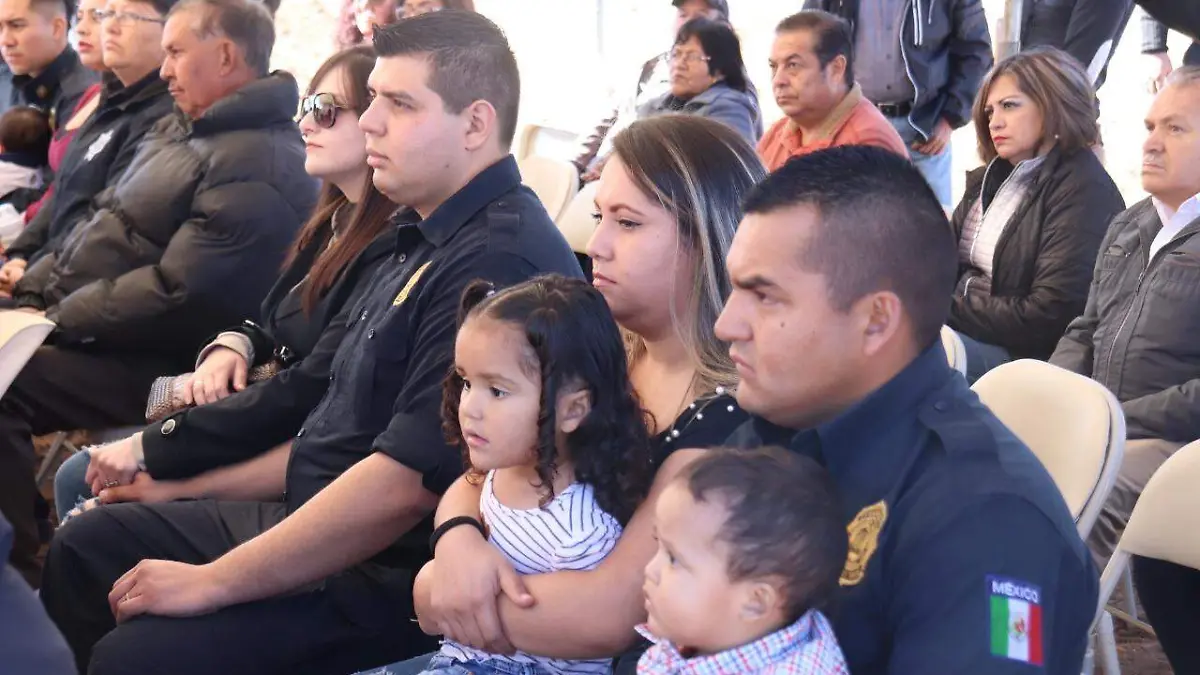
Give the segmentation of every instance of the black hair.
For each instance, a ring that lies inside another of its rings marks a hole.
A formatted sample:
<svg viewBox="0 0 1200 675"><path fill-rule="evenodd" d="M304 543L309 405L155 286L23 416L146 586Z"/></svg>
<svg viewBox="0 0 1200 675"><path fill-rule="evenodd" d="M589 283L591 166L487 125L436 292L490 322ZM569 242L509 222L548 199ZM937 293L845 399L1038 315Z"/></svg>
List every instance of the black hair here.
<svg viewBox="0 0 1200 675"><path fill-rule="evenodd" d="M496 110L501 146L510 147L515 135L519 109L520 79L515 57L502 30L483 15L474 12L448 9L412 17L375 29L372 39L379 58L399 56L422 56L428 59L430 74L427 86L441 97L447 111L458 114L477 101L488 101Z"/></svg>
<svg viewBox="0 0 1200 675"><path fill-rule="evenodd" d="M751 579L779 579L782 585L788 624L797 620L809 610L827 611L834 599L847 557L848 539L841 503L829 473L813 460L778 447L767 447L755 450L720 449L709 452L685 468L677 479L685 484L695 502L719 502L727 515L716 536L730 548L726 572L733 582Z"/></svg>
<svg viewBox="0 0 1200 675"><path fill-rule="evenodd" d="M709 74L714 76L718 73L724 76L724 81L729 87L744 93L749 91L749 80L747 75L738 37L731 27L726 23L699 17L687 22L681 26L676 36L675 45L681 45L693 37L697 38L708 61Z"/></svg>
<svg viewBox="0 0 1200 675"><path fill-rule="evenodd" d="M553 483L559 455L556 410L560 393L573 387L584 386L591 396L591 410L576 430L566 435L564 452L573 465L576 480L592 486L598 505L624 525L644 498L651 482L648 422L629 379L626 356L621 333L602 295L586 282L548 274L495 293L490 282L474 281L464 291L459 320L460 327L469 320L480 316L513 325L523 332L529 347L527 368L541 377L541 399L537 448L532 448L544 503L554 498ZM445 382L442 411L443 425L448 441L462 447L469 478L480 478L472 469L458 417L463 379L452 373Z"/></svg>
<svg viewBox="0 0 1200 675"><path fill-rule="evenodd" d="M846 63L844 82L848 88L854 87L854 58L853 51L854 39L850 24L840 17L822 10L803 10L784 19L777 25L776 33L789 33L803 30L811 32L815 39L814 49L819 65L823 69L838 56L844 56Z"/></svg>
<svg viewBox="0 0 1200 675"><path fill-rule="evenodd" d="M0 144L5 152L20 153L45 162L52 135L47 115L36 108L28 106L13 107L0 117Z"/></svg>
<svg viewBox="0 0 1200 675"><path fill-rule="evenodd" d="M840 146L796 157L758 184L746 199L746 214L764 214L797 206L809 206L817 211L818 224L799 259L803 268L824 275L832 306L843 312L866 294L887 289L897 294L912 322L913 338L922 349L937 340L948 315L958 267L957 243L945 213L925 179L909 160L885 149L865 146Z"/></svg>
<svg viewBox="0 0 1200 675"><path fill-rule="evenodd" d="M77 8L77 4L76 0L31 0L30 5L31 8L49 8L57 11L60 7L65 15L69 27L74 20Z"/></svg>

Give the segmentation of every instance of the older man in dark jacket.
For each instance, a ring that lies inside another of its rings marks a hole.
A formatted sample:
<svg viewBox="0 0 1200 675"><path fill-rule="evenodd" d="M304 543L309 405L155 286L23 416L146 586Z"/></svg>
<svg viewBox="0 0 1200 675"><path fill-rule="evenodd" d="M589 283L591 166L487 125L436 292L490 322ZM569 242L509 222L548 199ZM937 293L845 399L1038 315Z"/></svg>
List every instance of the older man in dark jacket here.
<svg viewBox="0 0 1200 675"><path fill-rule="evenodd" d="M1150 134L1144 146L1142 185L1151 196L1116 217L1102 243L1084 313L1070 325L1050 362L1090 377L1107 386L1122 403L1129 436L1121 472L1088 544L1102 563L1111 554L1140 493L1155 470L1179 447L1200 437L1200 303L1200 215L1200 85L1200 67L1186 67L1172 73L1146 117Z"/></svg>
<svg viewBox="0 0 1200 675"><path fill-rule="evenodd" d="M37 351L0 402L0 504L18 532L13 561L34 583L37 576L30 433L141 423L149 386L155 376L187 369L204 340L223 327L253 316L277 275L289 244L315 202L316 185L304 172L304 145L293 119L298 93L296 82L287 74L266 74L275 31L267 10L256 0L186 0L173 8L163 36L166 59L161 70L178 108L148 133L122 179L97 197L90 219L78 225L58 249L29 268L13 295L26 311L42 311L58 325L50 345Z"/></svg>
<svg viewBox="0 0 1200 675"><path fill-rule="evenodd" d="M989 31L981 0L887 0L880 2L862 2L858 0L805 0L804 9L822 9L846 19L854 29L856 74L864 96L878 107L891 122L910 149L910 155L946 210L952 209L950 136L953 130L970 122L973 102L982 80L993 63Z"/></svg>

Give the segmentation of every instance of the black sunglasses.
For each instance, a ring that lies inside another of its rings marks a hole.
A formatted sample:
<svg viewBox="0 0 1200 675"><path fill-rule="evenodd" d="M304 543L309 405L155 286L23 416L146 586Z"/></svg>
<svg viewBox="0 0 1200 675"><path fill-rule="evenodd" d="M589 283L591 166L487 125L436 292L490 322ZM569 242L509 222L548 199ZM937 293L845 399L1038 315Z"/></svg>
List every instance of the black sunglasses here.
<svg viewBox="0 0 1200 675"><path fill-rule="evenodd" d="M302 119L311 112L315 123L324 128L332 128L336 123L338 111L347 107L336 102L334 95L327 93L317 93L301 99L298 115L298 120Z"/></svg>

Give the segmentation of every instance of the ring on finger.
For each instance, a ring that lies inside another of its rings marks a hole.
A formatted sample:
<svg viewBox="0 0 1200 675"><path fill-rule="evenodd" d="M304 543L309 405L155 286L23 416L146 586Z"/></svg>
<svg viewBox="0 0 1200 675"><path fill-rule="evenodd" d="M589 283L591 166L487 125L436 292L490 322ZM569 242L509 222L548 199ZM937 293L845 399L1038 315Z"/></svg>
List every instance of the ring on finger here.
<svg viewBox="0 0 1200 675"><path fill-rule="evenodd" d="M103 483L103 487L108 488L119 486L120 482L116 480L108 480Z"/></svg>

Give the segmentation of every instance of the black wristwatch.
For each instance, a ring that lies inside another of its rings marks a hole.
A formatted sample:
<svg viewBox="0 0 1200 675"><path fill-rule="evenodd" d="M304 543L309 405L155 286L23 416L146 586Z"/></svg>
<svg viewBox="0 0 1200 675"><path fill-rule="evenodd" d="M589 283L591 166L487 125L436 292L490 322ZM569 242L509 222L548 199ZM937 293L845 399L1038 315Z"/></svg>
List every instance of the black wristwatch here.
<svg viewBox="0 0 1200 675"><path fill-rule="evenodd" d="M447 520L440 525L436 527L430 538L429 543L431 553L435 553L437 544L442 537L450 530L462 525L473 525L486 540L487 536L485 526L478 519L467 516L457 516Z"/></svg>

